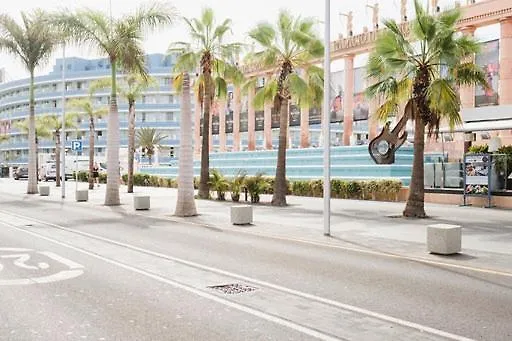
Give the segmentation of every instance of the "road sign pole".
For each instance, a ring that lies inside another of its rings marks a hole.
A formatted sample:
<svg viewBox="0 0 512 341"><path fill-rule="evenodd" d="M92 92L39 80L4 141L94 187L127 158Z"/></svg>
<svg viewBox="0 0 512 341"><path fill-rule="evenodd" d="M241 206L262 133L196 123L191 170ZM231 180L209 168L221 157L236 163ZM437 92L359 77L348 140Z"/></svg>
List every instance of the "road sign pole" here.
<svg viewBox="0 0 512 341"><path fill-rule="evenodd" d="M65 159L66 154L65 152L66 138L65 115L65 94L66 90L65 81L66 59L65 50L65 43L63 43L62 70L62 87L63 85L62 94L62 117L61 138L60 136L61 142L61 151L55 151L61 153L61 178L62 176L61 185L61 189L62 193L61 195L64 200L65 196L66 172Z"/></svg>
<svg viewBox="0 0 512 341"><path fill-rule="evenodd" d="M323 195L324 207L323 211L324 233L325 236L330 236L330 201L331 197L330 174L330 115L329 111L330 93L330 18L330 0L325 0L325 24L324 47L324 88L323 119L323 125L322 129L324 141L324 185L323 187L324 191Z"/></svg>

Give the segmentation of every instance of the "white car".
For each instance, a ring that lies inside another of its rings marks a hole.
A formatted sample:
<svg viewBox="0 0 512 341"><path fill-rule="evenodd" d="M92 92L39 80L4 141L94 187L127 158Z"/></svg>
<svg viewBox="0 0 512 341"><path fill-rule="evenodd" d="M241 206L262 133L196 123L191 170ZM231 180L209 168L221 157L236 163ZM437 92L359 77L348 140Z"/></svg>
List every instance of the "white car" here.
<svg viewBox="0 0 512 341"><path fill-rule="evenodd" d="M56 181L56 164L53 162L46 162L48 163L42 165L40 169L39 174L39 179L42 181L47 181L51 180ZM66 172L66 179L71 179L73 178L73 174L67 171Z"/></svg>

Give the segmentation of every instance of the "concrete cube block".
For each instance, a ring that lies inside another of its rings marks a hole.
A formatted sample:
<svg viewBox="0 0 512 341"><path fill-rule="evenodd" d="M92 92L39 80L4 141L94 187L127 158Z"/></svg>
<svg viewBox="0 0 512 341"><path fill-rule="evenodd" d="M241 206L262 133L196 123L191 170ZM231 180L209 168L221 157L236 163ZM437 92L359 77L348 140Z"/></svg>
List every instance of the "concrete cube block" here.
<svg viewBox="0 0 512 341"><path fill-rule="evenodd" d="M82 189L80 190L76 190L75 195L76 201L79 202L84 202L88 201L88 190L86 189Z"/></svg>
<svg viewBox="0 0 512 341"><path fill-rule="evenodd" d="M135 210L149 210L150 208L150 196L148 195L138 195L133 197L134 199L134 206Z"/></svg>
<svg viewBox="0 0 512 341"><path fill-rule="evenodd" d="M427 248L430 253L441 254L446 255L458 253L461 251L461 226L457 225L441 224L435 224L427 226Z"/></svg>
<svg viewBox="0 0 512 341"><path fill-rule="evenodd" d="M40 184L39 189L40 196L49 196L50 192L50 186L48 185L41 185Z"/></svg>
<svg viewBox="0 0 512 341"><path fill-rule="evenodd" d="M253 221L253 210L252 206L246 205L238 205L234 206L231 206L230 211L231 219L231 223L234 225L240 225L251 224Z"/></svg>

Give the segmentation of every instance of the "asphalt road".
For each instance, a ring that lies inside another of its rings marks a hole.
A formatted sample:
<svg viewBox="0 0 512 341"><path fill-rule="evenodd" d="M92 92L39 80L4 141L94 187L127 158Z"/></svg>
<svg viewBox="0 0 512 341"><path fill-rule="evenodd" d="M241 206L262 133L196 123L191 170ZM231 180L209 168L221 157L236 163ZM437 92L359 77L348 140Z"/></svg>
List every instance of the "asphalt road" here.
<svg viewBox="0 0 512 341"><path fill-rule="evenodd" d="M131 215L123 209L62 204L0 194L0 286L0 340L336 340L441 340L445 339L512 340L512 277L501 274L443 267L380 254L370 254L255 236L211 228ZM229 295L210 286L238 284L249 291Z"/></svg>

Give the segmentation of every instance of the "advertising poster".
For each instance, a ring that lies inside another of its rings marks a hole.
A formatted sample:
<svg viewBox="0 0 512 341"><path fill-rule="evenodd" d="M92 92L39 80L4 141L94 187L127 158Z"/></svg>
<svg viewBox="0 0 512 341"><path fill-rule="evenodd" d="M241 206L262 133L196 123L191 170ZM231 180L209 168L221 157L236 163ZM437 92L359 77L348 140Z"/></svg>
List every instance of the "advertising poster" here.
<svg viewBox="0 0 512 341"><path fill-rule="evenodd" d="M367 99L364 94L364 92L366 89L366 68L362 67L354 69L354 99L353 120L356 121L367 120L369 115L369 103Z"/></svg>
<svg viewBox="0 0 512 341"><path fill-rule="evenodd" d="M290 105L290 111L289 122L289 126L300 126L301 119L300 118L300 109L297 103L292 102Z"/></svg>
<svg viewBox="0 0 512 341"><path fill-rule="evenodd" d="M353 119L355 121L368 120L369 114L369 104L366 98L365 97L364 93L359 93L354 96L354 100Z"/></svg>
<svg viewBox="0 0 512 341"><path fill-rule="evenodd" d="M219 128L220 112L220 108L219 104L217 100L213 100L215 101L212 104L212 105L210 113L212 117L212 135L218 135L219 133Z"/></svg>
<svg viewBox="0 0 512 341"><path fill-rule="evenodd" d="M491 165L490 160L490 156L483 154L477 154L475 155L466 155L465 160L465 194L472 195L483 195L487 196L489 188L489 174Z"/></svg>
<svg viewBox="0 0 512 341"><path fill-rule="evenodd" d="M229 134L233 132L233 114L234 106L233 108L234 103L233 98L233 92L228 92L227 97L227 109L226 116L226 125L225 129L227 134Z"/></svg>
<svg viewBox="0 0 512 341"><path fill-rule="evenodd" d="M331 73L331 96L330 94L331 102L331 123L338 122L342 122L344 113L343 112L343 94L344 72L342 71ZM310 113L310 124L312 124L311 111ZM321 110L317 110L318 113L321 113ZM316 122L320 124L320 121Z"/></svg>
<svg viewBox="0 0 512 341"><path fill-rule="evenodd" d="M486 76L487 81L490 86L489 90L481 87L476 87L475 94L475 106L478 107L493 105L499 105L498 89L499 79L499 40L486 42L481 44L481 50L476 56L475 63L482 68Z"/></svg>
<svg viewBox="0 0 512 341"><path fill-rule="evenodd" d="M241 108L240 117L240 132L247 132L248 130L248 100L247 96L243 96L242 99L241 104L242 104Z"/></svg>

